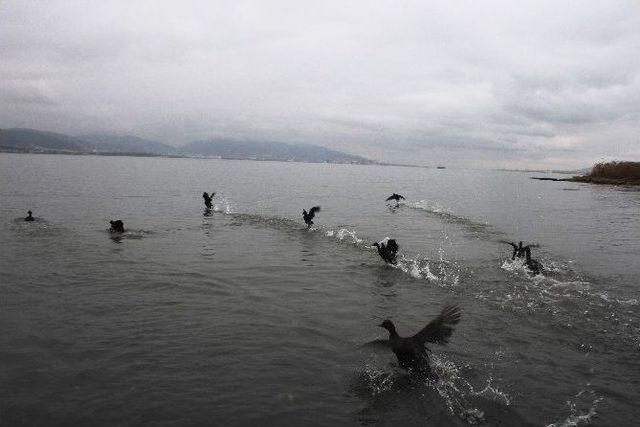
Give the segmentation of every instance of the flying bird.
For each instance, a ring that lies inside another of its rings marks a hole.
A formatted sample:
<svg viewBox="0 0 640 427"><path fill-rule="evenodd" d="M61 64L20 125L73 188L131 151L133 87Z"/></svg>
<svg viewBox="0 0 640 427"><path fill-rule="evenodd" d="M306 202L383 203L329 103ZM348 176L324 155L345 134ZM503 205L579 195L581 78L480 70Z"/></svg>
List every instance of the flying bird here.
<svg viewBox="0 0 640 427"><path fill-rule="evenodd" d="M32 211L30 210L29 209L27 217L24 218L24 221L31 222L29 221L34 221L35 219L32 215Z"/></svg>
<svg viewBox="0 0 640 427"><path fill-rule="evenodd" d="M425 327L413 336L409 337L401 337L397 332L395 326L391 320L385 320L377 326L386 329L389 333L389 339L380 339L372 341L362 347L368 347L389 348L396 356L399 366L405 369L411 373L427 376L432 376L428 353L426 353L431 351L426 347L426 343L434 343L442 345L447 344L454 330L454 325L458 324L461 317L460 308L456 305L448 305L443 308L440 314Z"/></svg>
<svg viewBox="0 0 640 427"><path fill-rule="evenodd" d="M313 221L312 220L317 212L320 212L321 208L320 206L316 206L311 208L308 213L306 210L303 210L303 218L306 224L308 229L313 225Z"/></svg>
<svg viewBox="0 0 640 427"><path fill-rule="evenodd" d="M125 231L123 222L120 220L113 220L115 221L110 221L110 232L113 232L122 233Z"/></svg>
<svg viewBox="0 0 640 427"><path fill-rule="evenodd" d="M387 238L379 242L374 243L371 245L377 247L377 250L380 256L386 263L393 264L397 264L397 254L399 247L395 239Z"/></svg>

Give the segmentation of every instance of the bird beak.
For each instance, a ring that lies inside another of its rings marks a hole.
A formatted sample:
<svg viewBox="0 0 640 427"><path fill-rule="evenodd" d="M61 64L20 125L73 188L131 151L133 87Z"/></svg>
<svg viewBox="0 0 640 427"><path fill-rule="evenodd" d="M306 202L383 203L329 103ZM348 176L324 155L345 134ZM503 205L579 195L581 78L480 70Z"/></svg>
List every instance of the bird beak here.
<svg viewBox="0 0 640 427"><path fill-rule="evenodd" d="M379 324L376 326L383 328L384 328L383 324L381 324L383 323Z"/></svg>

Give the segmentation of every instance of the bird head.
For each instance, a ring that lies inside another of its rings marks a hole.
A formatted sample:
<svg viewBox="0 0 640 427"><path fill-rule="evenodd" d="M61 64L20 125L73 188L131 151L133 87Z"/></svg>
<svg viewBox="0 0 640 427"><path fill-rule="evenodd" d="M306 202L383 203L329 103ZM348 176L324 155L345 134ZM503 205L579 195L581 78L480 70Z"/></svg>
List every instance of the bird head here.
<svg viewBox="0 0 640 427"><path fill-rule="evenodd" d="M388 330L391 334L393 330L394 331L395 331L395 327L391 320L386 319L380 324L377 326Z"/></svg>
<svg viewBox="0 0 640 427"><path fill-rule="evenodd" d="M32 211L30 209L28 212L29 217L30 216L32 215Z"/></svg>
<svg viewBox="0 0 640 427"><path fill-rule="evenodd" d="M379 242L376 242L371 245L373 247L378 247L379 249L380 245Z"/></svg>
<svg viewBox="0 0 640 427"><path fill-rule="evenodd" d="M521 248L523 247L523 242L521 241L520 240L518 245L520 249Z"/></svg>

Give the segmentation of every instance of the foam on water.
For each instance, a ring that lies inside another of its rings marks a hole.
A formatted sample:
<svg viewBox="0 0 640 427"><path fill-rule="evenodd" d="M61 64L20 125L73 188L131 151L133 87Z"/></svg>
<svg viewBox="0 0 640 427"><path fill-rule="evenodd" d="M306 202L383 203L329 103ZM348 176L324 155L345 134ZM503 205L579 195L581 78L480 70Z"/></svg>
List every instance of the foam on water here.
<svg viewBox="0 0 640 427"><path fill-rule="evenodd" d="M597 396L593 390L582 390L571 399L566 402L570 412L568 417L561 421L553 423L547 425L547 427L571 427L576 426L582 423L587 424L592 421L593 417L597 415L596 409L599 403L604 400L603 397Z"/></svg>
<svg viewBox="0 0 640 427"><path fill-rule="evenodd" d="M336 231L332 230L326 230L325 235L329 237L333 237L339 241L345 241L351 243L355 245L361 245L364 241L364 239L360 238L354 230L350 230L346 228L340 228Z"/></svg>

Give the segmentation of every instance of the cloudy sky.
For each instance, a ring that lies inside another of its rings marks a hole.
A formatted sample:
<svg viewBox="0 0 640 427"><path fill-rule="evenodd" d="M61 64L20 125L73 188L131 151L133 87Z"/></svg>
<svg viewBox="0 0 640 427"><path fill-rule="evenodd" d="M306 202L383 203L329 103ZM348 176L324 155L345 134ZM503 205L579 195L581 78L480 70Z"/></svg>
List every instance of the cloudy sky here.
<svg viewBox="0 0 640 427"><path fill-rule="evenodd" d="M517 167L573 168L590 165L593 161L612 158L640 160L640 1L513 2L349 1L51 1L1 0L0 5L0 127L29 127L75 134L109 131L133 134L177 145L212 137L247 138L322 145L384 161L469 167Z"/></svg>

